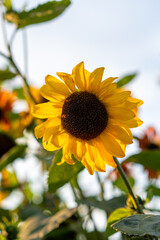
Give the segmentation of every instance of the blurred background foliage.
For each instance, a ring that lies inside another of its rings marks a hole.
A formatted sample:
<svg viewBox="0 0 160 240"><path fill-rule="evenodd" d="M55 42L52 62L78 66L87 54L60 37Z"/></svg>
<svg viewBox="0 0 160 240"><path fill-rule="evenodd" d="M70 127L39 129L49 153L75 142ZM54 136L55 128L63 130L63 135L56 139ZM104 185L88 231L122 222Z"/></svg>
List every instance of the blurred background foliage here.
<svg viewBox="0 0 160 240"><path fill-rule="evenodd" d="M0 66L0 240L53 240L70 239L81 240L90 239L95 240L114 239L158 239L160 236L160 227L155 228L155 225L160 223L159 213L160 209L160 205L151 204L154 198L158 202L160 198L160 183L159 179L160 169L160 135L154 127L147 128L141 136L133 136L138 146L135 153L123 159L122 166L124 171L128 176L129 181L132 187L137 187L137 181L141 181L143 175L145 175L145 180L139 201L146 214L156 214L157 218L149 218L150 230L144 219L137 217L135 207L132 200L129 196L125 185L119 175L117 169L110 169L102 179L100 173L96 173L97 184L99 191L97 194L88 194L89 191L84 190L80 183L79 176L84 170L82 164L77 161L75 165L71 166L65 163L59 167L55 163L60 162L62 155L62 149L58 152L47 152L42 148L41 141L37 141L34 136L34 128L40 121L33 118L30 112L31 106L35 103L41 103L47 101L40 96L39 89L29 85L28 80L27 71L22 72L17 64L15 60L16 56L12 52L12 46L15 36L19 30L23 30L33 24L38 24L53 20L65 11L69 11L70 0L51 1L38 5L33 9L27 10L25 5L22 10L17 10L11 0L0 0L1 8L3 35L5 41L6 49L0 53L0 57L6 59L6 66ZM35 191L32 185L37 179L33 177L26 177L20 178L16 166L16 162L22 160L24 169L27 158L29 158L37 161L32 167L39 166L41 170L40 182L41 186L40 191ZM117 82L118 88L127 88L129 83L134 80L137 74L133 73L120 78ZM64 195L68 196L71 193L74 200L74 207L70 208L65 200ZM133 224L132 217L136 218L136 221L144 226L140 233ZM7 28L12 23L14 30L9 40L7 36ZM97 226L97 221L100 222L105 219L106 227L103 231ZM21 86L14 85L14 79L19 76L22 80ZM124 221L117 222L126 218L129 217L130 226L126 226ZM106 197L106 186L109 186L110 197ZM15 111L14 106L22 106L20 111ZM4 203L8 201L11 201L8 208ZM140 175L136 176L137 168ZM17 205L13 202L18 198ZM99 212L103 211L103 217ZM118 231L119 235L113 235Z"/></svg>

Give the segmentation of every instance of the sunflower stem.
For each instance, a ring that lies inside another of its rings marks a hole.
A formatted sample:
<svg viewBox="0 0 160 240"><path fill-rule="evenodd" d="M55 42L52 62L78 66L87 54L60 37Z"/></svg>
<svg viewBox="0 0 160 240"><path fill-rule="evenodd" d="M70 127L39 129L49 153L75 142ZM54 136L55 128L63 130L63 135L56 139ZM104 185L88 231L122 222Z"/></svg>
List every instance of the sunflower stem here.
<svg viewBox="0 0 160 240"><path fill-rule="evenodd" d="M128 190L128 191L132 198L134 202L136 207L137 207L137 212L143 214L143 211L140 205L139 204L138 200L134 194L132 190L131 186L123 169L121 166L121 165L116 157L113 157L114 160L117 165L117 170L118 168L119 173L123 180Z"/></svg>

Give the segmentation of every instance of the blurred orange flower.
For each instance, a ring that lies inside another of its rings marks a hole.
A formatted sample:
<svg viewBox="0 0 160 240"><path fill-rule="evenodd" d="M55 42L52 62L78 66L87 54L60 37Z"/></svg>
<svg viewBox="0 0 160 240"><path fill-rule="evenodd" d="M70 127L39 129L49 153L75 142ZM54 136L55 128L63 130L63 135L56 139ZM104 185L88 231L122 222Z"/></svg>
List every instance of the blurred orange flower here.
<svg viewBox="0 0 160 240"><path fill-rule="evenodd" d="M160 134L157 134L156 129L153 127L148 127L145 131L142 138L138 138L140 148L143 150L150 149L156 149L160 148Z"/></svg>
<svg viewBox="0 0 160 240"><path fill-rule="evenodd" d="M149 150L160 149L160 134L157 134L157 132L155 128L151 126L147 128L144 133L142 137L143 138L137 138L137 139L139 142L139 147L143 150ZM159 175L158 171L152 170L148 168L145 168L148 173L148 178L151 179L157 179Z"/></svg>
<svg viewBox="0 0 160 240"><path fill-rule="evenodd" d="M12 111L13 103L15 100L15 93L9 92L5 90L0 89L0 130L4 130L5 131L9 130L10 126L9 113Z"/></svg>

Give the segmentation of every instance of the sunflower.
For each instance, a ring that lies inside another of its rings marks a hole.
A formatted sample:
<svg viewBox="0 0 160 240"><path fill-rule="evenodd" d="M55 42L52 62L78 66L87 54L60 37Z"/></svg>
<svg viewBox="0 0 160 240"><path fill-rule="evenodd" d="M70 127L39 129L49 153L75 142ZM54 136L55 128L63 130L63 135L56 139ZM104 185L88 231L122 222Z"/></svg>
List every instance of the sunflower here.
<svg viewBox="0 0 160 240"><path fill-rule="evenodd" d="M133 110L138 107L143 103L142 101L131 97L131 92L118 90L117 86L114 82L117 78L113 76L102 81L104 69L103 67L97 68L91 73L84 69L84 63L82 62L73 68L72 74L62 73L58 72L57 75L62 81L48 74L45 79L46 85L43 85L40 90L41 95L49 101L45 103L35 105L32 109L32 113L35 117L47 120L35 127L35 134L36 138L42 138L43 147L49 151L54 151L63 148L63 156L61 161L59 164L66 162L71 165L75 164L72 156L73 156L84 165L90 174L94 174L94 170L102 172L106 172L105 164L115 168L116 166L112 156L120 157L120 158L125 156L125 149L127 144L131 144L133 136L129 128L139 127L143 123L136 115Z"/></svg>
<svg viewBox="0 0 160 240"><path fill-rule="evenodd" d="M5 90L0 89L0 130L3 130L8 131L10 127L11 123L10 124L9 114L12 110L13 104L15 100L15 93L9 92Z"/></svg>

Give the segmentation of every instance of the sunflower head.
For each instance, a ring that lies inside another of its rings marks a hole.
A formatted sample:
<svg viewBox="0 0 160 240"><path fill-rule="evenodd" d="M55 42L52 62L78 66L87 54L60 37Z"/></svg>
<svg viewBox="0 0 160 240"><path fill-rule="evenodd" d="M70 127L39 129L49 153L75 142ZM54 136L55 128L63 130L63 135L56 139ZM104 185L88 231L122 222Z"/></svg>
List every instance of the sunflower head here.
<svg viewBox="0 0 160 240"><path fill-rule="evenodd" d="M70 74L59 72L57 74L60 80L50 75L46 75L45 82L46 84L41 87L40 92L42 96L48 100L48 102L35 105L32 109L32 113L35 117L48 120L38 125L35 129L35 136L42 139L43 147L49 151L54 151L63 148L63 157L61 163L75 164L72 155L84 165L90 174L94 174L94 170L104 172L105 170L105 164L113 167L117 167L112 156L120 157L124 157L126 145L132 143L132 135L130 128L138 127L143 123L136 115L134 110L143 103L141 100L131 97L131 92L119 90L115 82L116 77L111 77L102 81L102 79L104 68L102 67L96 69L91 73L84 68L84 63L82 62L73 68L72 74Z"/></svg>

